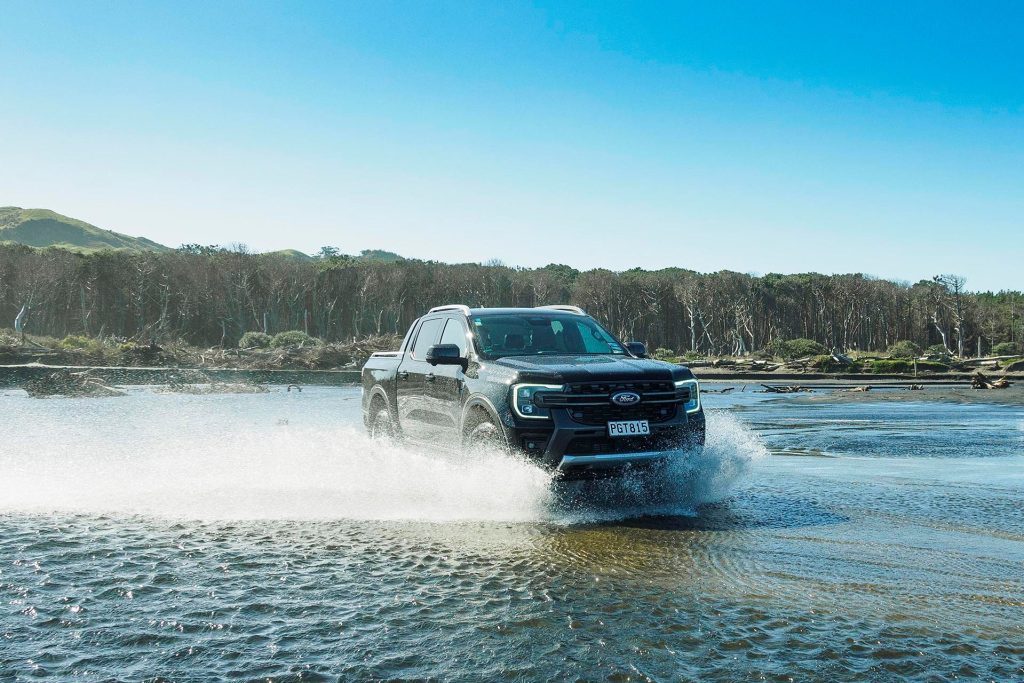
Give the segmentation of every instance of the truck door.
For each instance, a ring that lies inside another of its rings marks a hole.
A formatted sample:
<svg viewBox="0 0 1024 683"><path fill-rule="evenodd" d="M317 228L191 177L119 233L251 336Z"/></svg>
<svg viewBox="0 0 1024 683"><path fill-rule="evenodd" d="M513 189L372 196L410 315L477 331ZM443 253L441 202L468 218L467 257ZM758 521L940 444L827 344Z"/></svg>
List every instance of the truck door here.
<svg viewBox="0 0 1024 683"><path fill-rule="evenodd" d="M432 368L433 378L428 377L426 391L430 399L430 408L434 414L431 423L432 436L440 443L459 445L458 430L462 408L462 393L465 380L463 368L457 365L437 365ZM468 353L468 327L457 318L447 318L438 344L453 344L459 347L462 357L466 358Z"/></svg>
<svg viewBox="0 0 1024 683"><path fill-rule="evenodd" d="M400 425L405 435L415 440L427 440L431 438L433 429L430 423L433 417L428 394L426 376L434 370L425 360L427 350L436 343L440 335L445 317L423 319L412 343L406 351L397 372L397 399Z"/></svg>

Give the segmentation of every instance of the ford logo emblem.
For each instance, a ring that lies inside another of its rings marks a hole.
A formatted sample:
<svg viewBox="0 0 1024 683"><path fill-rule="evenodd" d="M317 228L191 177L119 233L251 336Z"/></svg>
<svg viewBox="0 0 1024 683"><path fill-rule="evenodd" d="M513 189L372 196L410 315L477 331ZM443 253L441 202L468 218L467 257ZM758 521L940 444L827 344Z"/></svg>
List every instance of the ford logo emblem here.
<svg viewBox="0 0 1024 683"><path fill-rule="evenodd" d="M612 403L621 406L631 406L637 404L641 401L641 396L634 392L628 391L624 391L613 394L610 399Z"/></svg>

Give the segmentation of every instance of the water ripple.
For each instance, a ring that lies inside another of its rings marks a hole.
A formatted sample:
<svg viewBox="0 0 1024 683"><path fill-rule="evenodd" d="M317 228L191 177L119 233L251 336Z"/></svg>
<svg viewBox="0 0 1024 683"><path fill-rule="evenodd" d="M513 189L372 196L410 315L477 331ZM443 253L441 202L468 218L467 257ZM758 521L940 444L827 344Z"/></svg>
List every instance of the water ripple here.
<svg viewBox="0 0 1024 683"><path fill-rule="evenodd" d="M365 442L354 427L358 414L337 414L336 394L311 390L295 396L234 397L215 404L191 398L172 415L154 397L133 395L118 407L153 432L109 426L105 407L45 401L44 412L73 404L81 430L57 423L46 437L17 435L19 450L0 459L0 680L552 680L883 680L1024 679L1024 538L1022 466L1010 452L1020 435L1013 418L992 429L966 418L961 434L984 433L975 443L996 445L996 454L886 457L887 440L901 433L899 415L842 430L829 458L767 456L757 433L729 415L712 415L713 440L703 458L681 463L664 482L630 481L595 485L584 491L555 491L540 471L516 460L447 461ZM778 411L765 431L777 453L806 452L814 420L790 404L776 402L760 411ZM295 407L284 430L276 426L282 399ZM922 416L907 422L907 433L938 421ZM211 431L184 430L191 420L206 421Z"/></svg>

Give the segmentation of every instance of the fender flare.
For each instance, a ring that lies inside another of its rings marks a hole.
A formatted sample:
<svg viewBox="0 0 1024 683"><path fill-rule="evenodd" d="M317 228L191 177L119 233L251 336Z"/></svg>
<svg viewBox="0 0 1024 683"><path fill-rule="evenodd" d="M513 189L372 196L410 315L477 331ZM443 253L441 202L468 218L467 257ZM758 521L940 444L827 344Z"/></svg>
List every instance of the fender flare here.
<svg viewBox="0 0 1024 683"><path fill-rule="evenodd" d="M370 389L368 399L366 403L368 407L377 396L381 397L389 408L391 407L391 401L386 392L378 383Z"/></svg>
<svg viewBox="0 0 1024 683"><path fill-rule="evenodd" d="M395 406L385 390L380 384L376 384L368 391L368 396L365 402L363 411L365 423L369 420L369 409L376 397L380 397L384 402L396 426L401 430L401 426L399 422Z"/></svg>

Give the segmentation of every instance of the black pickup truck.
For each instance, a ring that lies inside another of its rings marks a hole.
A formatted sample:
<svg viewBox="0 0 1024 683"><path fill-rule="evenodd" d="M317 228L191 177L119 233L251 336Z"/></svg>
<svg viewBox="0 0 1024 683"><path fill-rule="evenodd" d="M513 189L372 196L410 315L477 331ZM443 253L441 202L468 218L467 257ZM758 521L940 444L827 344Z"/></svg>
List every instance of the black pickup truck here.
<svg viewBox="0 0 1024 683"><path fill-rule="evenodd" d="M496 446L520 452L567 477L610 474L679 457L704 443L705 423L697 381L686 367L646 358L645 346L638 342L622 343L589 316L575 306L546 306L535 308L469 308L463 305L438 306L413 323L398 351L374 353L362 369L362 405L365 424L370 434L446 447Z"/></svg>

